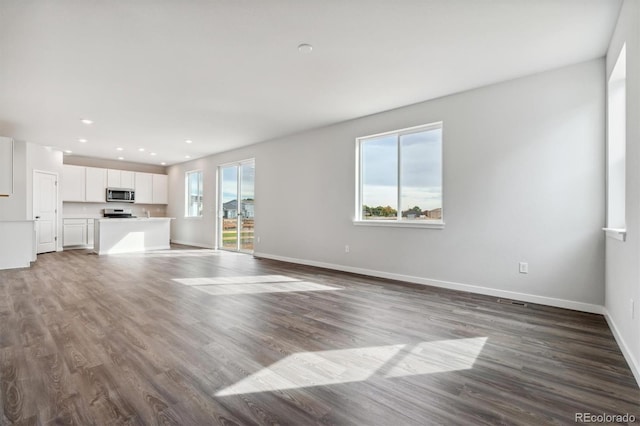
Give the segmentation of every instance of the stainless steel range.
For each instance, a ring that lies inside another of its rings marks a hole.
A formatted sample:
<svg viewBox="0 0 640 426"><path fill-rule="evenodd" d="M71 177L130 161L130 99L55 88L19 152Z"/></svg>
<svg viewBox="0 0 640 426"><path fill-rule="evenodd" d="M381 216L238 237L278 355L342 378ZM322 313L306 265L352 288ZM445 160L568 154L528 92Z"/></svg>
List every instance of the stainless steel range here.
<svg viewBox="0 0 640 426"><path fill-rule="evenodd" d="M106 218L135 218L137 217L132 215L132 210L130 209L117 209L119 208L111 209L112 208L106 209L107 208L103 209L103 216Z"/></svg>

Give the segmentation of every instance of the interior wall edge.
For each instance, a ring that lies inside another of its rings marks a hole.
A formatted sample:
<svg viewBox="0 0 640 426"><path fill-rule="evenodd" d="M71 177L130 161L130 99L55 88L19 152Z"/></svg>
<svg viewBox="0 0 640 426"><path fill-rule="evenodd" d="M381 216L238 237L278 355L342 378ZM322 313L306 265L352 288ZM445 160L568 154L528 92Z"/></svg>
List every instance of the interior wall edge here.
<svg viewBox="0 0 640 426"><path fill-rule="evenodd" d="M604 312L604 316L611 331L628 365L634 376L639 387L640 387L640 365L637 360L634 359L631 352L622 335L619 331L612 316L609 313L606 308L603 308Z"/></svg>

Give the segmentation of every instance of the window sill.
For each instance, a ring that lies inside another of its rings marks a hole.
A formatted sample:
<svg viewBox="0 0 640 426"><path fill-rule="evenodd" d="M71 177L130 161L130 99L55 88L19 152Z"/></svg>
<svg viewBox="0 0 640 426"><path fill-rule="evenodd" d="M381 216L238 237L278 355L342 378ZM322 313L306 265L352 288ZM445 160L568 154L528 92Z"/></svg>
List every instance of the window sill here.
<svg viewBox="0 0 640 426"><path fill-rule="evenodd" d="M607 237L615 239L621 241L626 241L626 229L610 228L603 228L603 231L605 231Z"/></svg>
<svg viewBox="0 0 640 426"><path fill-rule="evenodd" d="M369 226L392 227L420 228L435 229L444 229L445 223L440 221L414 221L410 220L402 221L395 221L373 220L354 220L353 224L357 226Z"/></svg>

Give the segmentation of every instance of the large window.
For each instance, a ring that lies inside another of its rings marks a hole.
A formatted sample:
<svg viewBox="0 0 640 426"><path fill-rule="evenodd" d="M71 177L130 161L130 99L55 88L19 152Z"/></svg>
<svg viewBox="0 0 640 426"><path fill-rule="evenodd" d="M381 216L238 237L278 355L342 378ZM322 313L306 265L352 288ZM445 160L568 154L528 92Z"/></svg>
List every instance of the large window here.
<svg viewBox="0 0 640 426"><path fill-rule="evenodd" d="M254 250L255 196L255 161L251 159L235 163L223 165L219 167L218 175L220 184L219 191L219 243L218 247L229 250L249 252Z"/></svg>
<svg viewBox="0 0 640 426"><path fill-rule="evenodd" d="M442 122L430 124L357 139L358 183L356 222L375 224L432 225L441 226L443 217L442 188Z"/></svg>
<svg viewBox="0 0 640 426"><path fill-rule="evenodd" d="M186 187L185 190L186 197L185 208L185 217L201 217L203 212L203 180L202 171L198 170L196 171L191 171L186 173L185 182Z"/></svg>
<svg viewBox="0 0 640 426"><path fill-rule="evenodd" d="M625 184L626 174L626 68L626 45L623 45L608 82L608 127L607 152L607 228L621 230L626 229L625 206L626 188Z"/></svg>

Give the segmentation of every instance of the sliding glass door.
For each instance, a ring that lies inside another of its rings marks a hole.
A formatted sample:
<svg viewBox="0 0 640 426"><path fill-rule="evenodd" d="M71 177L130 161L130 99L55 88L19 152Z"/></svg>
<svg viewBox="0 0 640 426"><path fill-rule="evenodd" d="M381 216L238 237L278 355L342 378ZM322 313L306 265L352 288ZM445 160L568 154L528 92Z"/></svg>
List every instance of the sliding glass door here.
<svg viewBox="0 0 640 426"><path fill-rule="evenodd" d="M254 207L254 199L255 163L252 159L236 163L225 165L219 167L220 196L219 205L219 247L228 250L247 252L253 252L254 246L254 222L255 218Z"/></svg>

